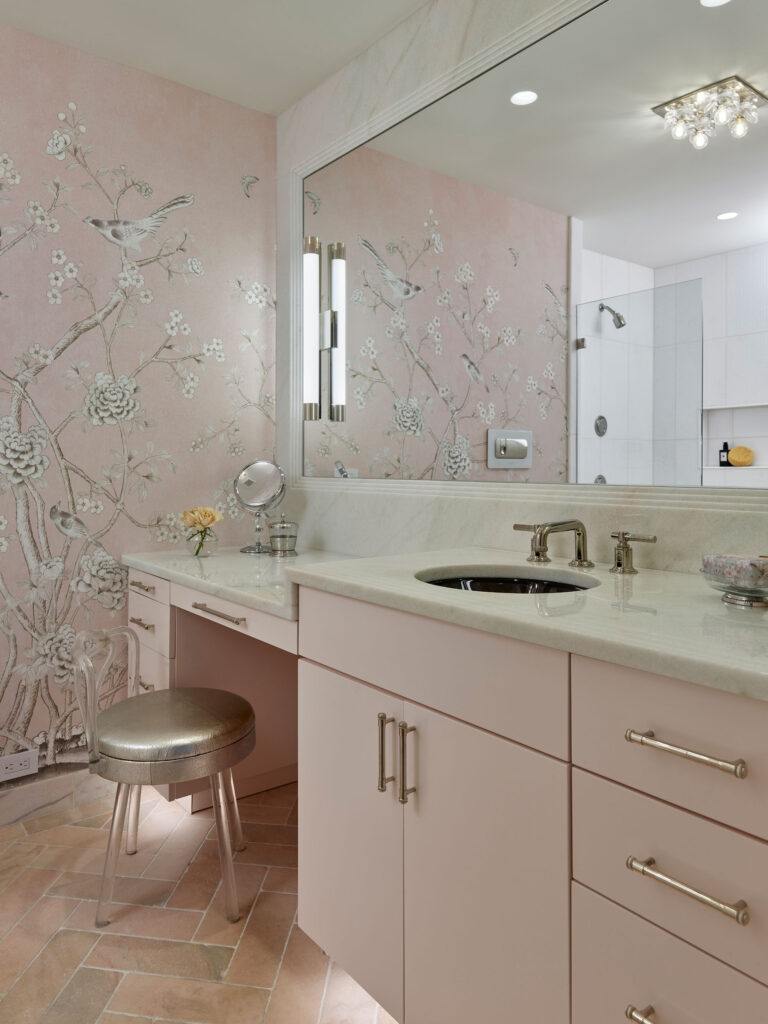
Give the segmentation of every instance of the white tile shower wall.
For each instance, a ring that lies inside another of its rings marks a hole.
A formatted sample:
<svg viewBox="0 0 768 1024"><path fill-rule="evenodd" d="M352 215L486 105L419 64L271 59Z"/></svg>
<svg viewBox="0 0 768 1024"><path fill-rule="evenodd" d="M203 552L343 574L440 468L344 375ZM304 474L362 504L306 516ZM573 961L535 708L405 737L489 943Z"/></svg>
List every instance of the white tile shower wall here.
<svg viewBox="0 0 768 1024"><path fill-rule="evenodd" d="M577 466L578 482L591 483L600 474L611 484L652 483L652 475L653 301L652 294L654 271L650 268L584 249L582 253L582 281L578 333L587 339L586 348L578 352L578 443ZM608 313L598 311L601 299L614 306L626 319L625 326L617 330ZM601 414L608 420L608 431L602 439L594 433L594 421Z"/></svg>
<svg viewBox="0 0 768 1024"><path fill-rule="evenodd" d="M655 276L657 285L701 278L703 303L703 395L704 467L717 467L719 450L725 440L731 445L748 445L755 453L755 466L768 466L768 315L768 243L711 256L707 258L658 269ZM728 470L708 471L703 482L712 486L766 486L758 469L752 468L733 473Z"/></svg>

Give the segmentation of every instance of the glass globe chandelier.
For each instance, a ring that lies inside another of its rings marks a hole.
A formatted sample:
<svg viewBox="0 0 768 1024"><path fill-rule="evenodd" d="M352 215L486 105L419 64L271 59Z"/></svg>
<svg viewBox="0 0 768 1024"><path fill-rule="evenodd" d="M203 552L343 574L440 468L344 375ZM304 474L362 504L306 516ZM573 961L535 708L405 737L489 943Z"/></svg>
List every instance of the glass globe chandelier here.
<svg viewBox="0 0 768 1024"><path fill-rule="evenodd" d="M758 108L768 102L768 98L736 75L700 88L654 107L653 112L663 118L665 127L676 141L687 139L694 148L700 150L706 148L719 129L727 128L732 137L739 139L746 136L751 126L758 123Z"/></svg>

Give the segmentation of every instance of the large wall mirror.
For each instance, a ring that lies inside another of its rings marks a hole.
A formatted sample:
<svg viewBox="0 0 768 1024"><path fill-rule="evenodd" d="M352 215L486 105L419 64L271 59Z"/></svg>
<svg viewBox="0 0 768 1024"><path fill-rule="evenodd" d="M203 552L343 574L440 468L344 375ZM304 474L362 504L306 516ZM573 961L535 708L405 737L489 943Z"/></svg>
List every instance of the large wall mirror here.
<svg viewBox="0 0 768 1024"><path fill-rule="evenodd" d="M304 471L307 476L679 486L768 487L768 103L768 2L733 0L713 6L694 0L611 0L305 179L305 343L310 391L327 392L304 425ZM326 353L327 372L314 379L315 309L332 309L318 344L346 342L346 351ZM686 96L666 120L664 108ZM331 289L331 264L340 275Z"/></svg>

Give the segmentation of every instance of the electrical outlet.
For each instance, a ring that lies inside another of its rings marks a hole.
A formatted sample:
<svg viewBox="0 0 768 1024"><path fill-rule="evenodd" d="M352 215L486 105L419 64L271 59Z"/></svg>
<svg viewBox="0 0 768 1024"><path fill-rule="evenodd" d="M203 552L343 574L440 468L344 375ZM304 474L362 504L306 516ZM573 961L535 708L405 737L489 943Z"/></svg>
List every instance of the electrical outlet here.
<svg viewBox="0 0 768 1024"><path fill-rule="evenodd" d="M27 750L14 754L0 757L0 782L31 774L38 773L38 752L34 750Z"/></svg>

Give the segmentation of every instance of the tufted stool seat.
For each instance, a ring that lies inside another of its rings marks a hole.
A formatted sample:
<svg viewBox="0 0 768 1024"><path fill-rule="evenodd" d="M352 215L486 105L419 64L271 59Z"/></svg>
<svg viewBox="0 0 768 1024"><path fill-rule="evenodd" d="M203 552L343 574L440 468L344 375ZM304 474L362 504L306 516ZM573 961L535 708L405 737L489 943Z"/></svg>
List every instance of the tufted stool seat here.
<svg viewBox="0 0 768 1024"><path fill-rule="evenodd" d="M91 772L118 783L95 925L107 925L120 847L128 810L127 854L136 853L141 786L184 782L210 777L227 915L232 922L240 918L231 848L244 849L231 769L255 748L255 720L250 702L235 694L212 688L179 688L138 694L139 640L132 628L121 626L106 630L82 632L77 636L74 649L76 691L85 726ZM121 671L120 647L129 651L128 697L101 710L98 703L106 681L114 687L114 674Z"/></svg>

